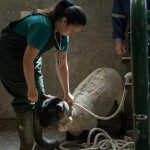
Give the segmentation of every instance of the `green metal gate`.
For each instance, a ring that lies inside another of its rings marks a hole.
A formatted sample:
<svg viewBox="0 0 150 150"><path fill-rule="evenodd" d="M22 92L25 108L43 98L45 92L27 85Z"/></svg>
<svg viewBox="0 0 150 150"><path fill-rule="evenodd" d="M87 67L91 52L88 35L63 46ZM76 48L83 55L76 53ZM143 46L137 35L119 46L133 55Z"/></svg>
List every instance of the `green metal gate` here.
<svg viewBox="0 0 150 150"><path fill-rule="evenodd" d="M135 133L139 132L139 137L138 139L135 135L135 149L138 150L150 150L149 135L149 104L148 75L148 46L147 25L147 17L150 16L150 11L147 11L147 9L146 0L131 0L131 7L130 5L131 15L130 19L131 27L131 57L131 67L133 78L133 84L132 88L133 94L133 109L134 115L133 113L134 119L134 129Z"/></svg>

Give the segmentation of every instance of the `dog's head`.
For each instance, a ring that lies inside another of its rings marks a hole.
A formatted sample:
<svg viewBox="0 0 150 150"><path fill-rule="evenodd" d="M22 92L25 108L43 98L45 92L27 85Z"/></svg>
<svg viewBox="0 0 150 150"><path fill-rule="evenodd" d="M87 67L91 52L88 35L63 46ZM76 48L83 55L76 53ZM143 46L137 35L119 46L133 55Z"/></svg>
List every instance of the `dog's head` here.
<svg viewBox="0 0 150 150"><path fill-rule="evenodd" d="M39 113L38 114L39 120L42 126L44 127L48 127L49 125L56 124L61 120L63 120L67 118L72 115L71 114L72 110L70 105L65 101L59 98L55 97L50 97L50 98L42 102L42 105Z"/></svg>

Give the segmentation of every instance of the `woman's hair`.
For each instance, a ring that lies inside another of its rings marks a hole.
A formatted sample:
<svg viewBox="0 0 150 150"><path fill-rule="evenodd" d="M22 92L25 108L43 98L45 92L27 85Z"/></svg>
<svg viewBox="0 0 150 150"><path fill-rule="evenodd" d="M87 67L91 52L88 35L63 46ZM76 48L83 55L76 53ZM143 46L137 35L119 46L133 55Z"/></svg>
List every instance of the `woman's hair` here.
<svg viewBox="0 0 150 150"><path fill-rule="evenodd" d="M47 8L43 10L38 10L38 12L46 14L55 22L62 18L62 17L66 17L67 19L67 24L70 25L70 24L73 25L84 25L82 26L86 25L86 16L83 9L80 7L76 5L74 5L74 3L69 0L60 0L55 4L54 5L54 6Z"/></svg>

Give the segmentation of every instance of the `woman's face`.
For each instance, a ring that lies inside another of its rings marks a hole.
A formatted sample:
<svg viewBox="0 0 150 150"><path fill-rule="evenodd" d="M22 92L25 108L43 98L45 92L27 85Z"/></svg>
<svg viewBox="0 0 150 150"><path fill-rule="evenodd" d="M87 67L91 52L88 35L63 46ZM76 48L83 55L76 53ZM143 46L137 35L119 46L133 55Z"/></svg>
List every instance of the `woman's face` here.
<svg viewBox="0 0 150 150"><path fill-rule="evenodd" d="M61 19L63 20L60 21L59 27L59 31L61 34L66 36L67 35L71 35L76 33L82 30L83 28L83 26L81 25L71 25L73 24L68 25L67 23L67 19L65 17Z"/></svg>

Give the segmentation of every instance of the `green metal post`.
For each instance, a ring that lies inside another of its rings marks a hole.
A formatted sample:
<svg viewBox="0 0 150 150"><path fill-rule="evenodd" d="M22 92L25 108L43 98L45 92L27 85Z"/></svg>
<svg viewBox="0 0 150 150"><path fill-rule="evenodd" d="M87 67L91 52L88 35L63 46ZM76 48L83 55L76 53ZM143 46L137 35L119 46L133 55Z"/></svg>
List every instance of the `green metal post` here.
<svg viewBox="0 0 150 150"><path fill-rule="evenodd" d="M150 10L147 11L147 16L150 17Z"/></svg>
<svg viewBox="0 0 150 150"><path fill-rule="evenodd" d="M135 149L138 150L150 150L149 139L149 124L148 126L149 120L149 110L148 89L148 50L147 29L147 11L146 0L131 0L131 9L130 7L131 13L130 21L131 23L131 57L132 57L131 61L131 65L133 77L133 87L132 85L133 93L133 103L134 121L135 141ZM139 132L139 138L135 137L137 132Z"/></svg>

